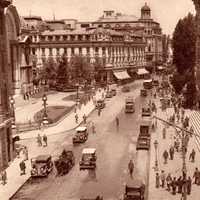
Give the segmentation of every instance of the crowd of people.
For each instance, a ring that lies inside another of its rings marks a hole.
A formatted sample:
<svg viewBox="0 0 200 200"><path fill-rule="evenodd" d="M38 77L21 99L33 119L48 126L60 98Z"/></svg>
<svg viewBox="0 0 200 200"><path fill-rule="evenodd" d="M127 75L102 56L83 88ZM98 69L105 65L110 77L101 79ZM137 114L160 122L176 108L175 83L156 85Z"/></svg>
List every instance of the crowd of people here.
<svg viewBox="0 0 200 200"><path fill-rule="evenodd" d="M170 86L161 90L157 90L154 94L154 99L158 96L168 99L167 105L163 106L161 101L161 107L162 111L166 111L167 107L172 108L173 114L164 122L164 126L162 130L162 139L165 140L168 135L167 130L170 124L175 130L175 134L168 136L173 138L171 144L168 144L168 149L164 149L162 153L163 161L163 165L167 165L169 160L173 161L176 154L180 154L181 157L185 156L187 163L186 153L189 153L188 161L195 163L196 152L192 148L190 152L188 152L188 144L190 140L194 133L193 127L189 125L189 118L186 114L184 109L182 106L183 97L180 95L178 97ZM173 195L175 195L178 193L182 194L182 197L185 194L190 195L191 193L193 183L199 185L200 185L200 172L197 167L192 176L187 176L183 169L180 169L182 175L181 176L176 172L166 170L166 173L163 169L159 172L155 172L155 188L164 188L168 191ZM175 126L172 125L177 125Z"/></svg>

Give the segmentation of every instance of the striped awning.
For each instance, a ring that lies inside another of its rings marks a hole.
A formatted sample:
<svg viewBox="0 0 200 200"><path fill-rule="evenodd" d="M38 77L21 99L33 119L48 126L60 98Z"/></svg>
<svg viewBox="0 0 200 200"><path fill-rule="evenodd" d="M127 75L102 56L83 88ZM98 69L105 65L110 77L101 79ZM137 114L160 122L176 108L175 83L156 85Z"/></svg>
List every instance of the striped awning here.
<svg viewBox="0 0 200 200"><path fill-rule="evenodd" d="M197 145L199 149L200 147L200 112L196 111L193 111L190 116L189 121L190 124L193 128L194 132L194 136L196 139Z"/></svg>

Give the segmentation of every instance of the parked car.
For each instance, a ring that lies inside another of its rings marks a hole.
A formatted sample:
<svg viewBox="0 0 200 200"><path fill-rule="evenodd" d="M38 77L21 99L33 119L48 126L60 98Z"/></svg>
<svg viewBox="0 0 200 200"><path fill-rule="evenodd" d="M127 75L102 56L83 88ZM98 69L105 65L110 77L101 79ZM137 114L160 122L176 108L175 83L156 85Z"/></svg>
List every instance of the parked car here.
<svg viewBox="0 0 200 200"><path fill-rule="evenodd" d="M67 174L72 168L75 164L75 158L73 152L74 151L68 150L63 150L61 154L58 159L55 160L54 163L55 166L57 171L57 174L62 176L63 175Z"/></svg>
<svg viewBox="0 0 200 200"><path fill-rule="evenodd" d="M152 89L152 85L153 87L152 83L152 79L148 79L150 80L144 80L143 85L144 89Z"/></svg>
<svg viewBox="0 0 200 200"><path fill-rule="evenodd" d="M155 79L152 81L153 86L159 86L159 81Z"/></svg>
<svg viewBox="0 0 200 200"><path fill-rule="evenodd" d="M142 117L150 117L151 115L151 111L150 107L143 107L142 110Z"/></svg>
<svg viewBox="0 0 200 200"><path fill-rule="evenodd" d="M96 103L96 106L95 106L98 110L99 108L102 109L105 107L105 103L104 99L98 99Z"/></svg>
<svg viewBox="0 0 200 200"><path fill-rule="evenodd" d="M137 150L149 150L150 148L150 138L139 136L137 140L136 149Z"/></svg>
<svg viewBox="0 0 200 200"><path fill-rule="evenodd" d="M123 86L122 88L122 92L130 92L130 87L128 86Z"/></svg>
<svg viewBox="0 0 200 200"><path fill-rule="evenodd" d="M151 120L143 120L140 125L140 131L139 136L148 138L149 140L150 138L150 134L151 124Z"/></svg>
<svg viewBox="0 0 200 200"><path fill-rule="evenodd" d="M81 127L76 128L76 130L75 134L72 139L73 144L78 143L84 143L88 138L88 134L87 127L83 126L79 126Z"/></svg>
<svg viewBox="0 0 200 200"><path fill-rule="evenodd" d="M79 163L80 170L91 169L96 169L96 158L97 160L96 153L96 149L94 148L84 148L82 152L82 155L81 159Z"/></svg>
<svg viewBox="0 0 200 200"><path fill-rule="evenodd" d="M107 91L106 94L106 98L112 98L113 96L112 92L111 91Z"/></svg>
<svg viewBox="0 0 200 200"><path fill-rule="evenodd" d="M52 171L53 167L53 164L51 155L40 155L36 157L31 159L31 176L34 177L44 177L48 176L48 174Z"/></svg>
<svg viewBox="0 0 200 200"><path fill-rule="evenodd" d="M132 180L127 183L126 182L125 188L125 192L123 200L144 200L145 186L142 182L142 181L135 179L136 180Z"/></svg>
<svg viewBox="0 0 200 200"><path fill-rule="evenodd" d="M112 89L111 91L113 96L116 96L117 92L116 89Z"/></svg>
<svg viewBox="0 0 200 200"><path fill-rule="evenodd" d="M142 97L146 97L148 94L147 95L147 90L146 89L142 89L140 90L140 94Z"/></svg>

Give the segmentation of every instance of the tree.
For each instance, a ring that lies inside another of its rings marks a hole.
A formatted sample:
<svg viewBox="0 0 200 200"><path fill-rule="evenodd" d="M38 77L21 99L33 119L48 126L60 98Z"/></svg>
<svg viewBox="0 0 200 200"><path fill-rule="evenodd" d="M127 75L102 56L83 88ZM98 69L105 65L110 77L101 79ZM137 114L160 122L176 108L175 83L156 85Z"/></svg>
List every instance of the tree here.
<svg viewBox="0 0 200 200"><path fill-rule="evenodd" d="M194 67L195 61L195 49L196 35L195 20L194 16L190 13L189 12L188 16L183 19L180 19L177 24L175 30L173 34L173 38L172 42L174 53L174 63L176 66L178 72L182 74L186 72L186 70Z"/></svg>
<svg viewBox="0 0 200 200"><path fill-rule="evenodd" d="M68 65L67 61L65 57L65 55L63 55L60 60L58 66L58 67L56 71L56 83L59 84L64 85L62 84L66 85L68 83L69 79L69 74L67 70L68 69Z"/></svg>
<svg viewBox="0 0 200 200"><path fill-rule="evenodd" d="M50 85L55 81L56 77L56 69L57 65L53 58L49 57L47 61L44 64L44 68L41 73L41 76L42 78L45 82L46 85L48 83Z"/></svg>

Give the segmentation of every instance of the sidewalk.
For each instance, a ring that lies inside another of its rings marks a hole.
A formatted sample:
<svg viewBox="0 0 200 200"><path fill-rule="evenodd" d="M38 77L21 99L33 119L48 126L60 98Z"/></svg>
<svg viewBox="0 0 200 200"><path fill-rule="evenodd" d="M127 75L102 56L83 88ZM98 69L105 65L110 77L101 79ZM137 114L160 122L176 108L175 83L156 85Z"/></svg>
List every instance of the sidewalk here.
<svg viewBox="0 0 200 200"><path fill-rule="evenodd" d="M53 127L46 128L43 130L38 131L38 130L28 132L20 133L20 139L25 142L27 147L28 147L29 153L29 159L33 157L35 157L40 154L55 154L55 152L58 151L57 147L57 143L55 142L59 137L63 143L64 146L64 142L62 139L67 135L65 134L60 135L59 133L63 133L62 132L66 133L70 130L74 129L82 123L84 114L87 116L94 110L95 106L92 100L85 105L86 106L82 105L80 109L76 110L79 117L79 121L77 124L75 121L75 114L76 113L72 112L64 119L60 123ZM6 170L7 174L7 184L5 185L0 184L0 199L3 200L9 200L23 185L30 177L30 171L31 167L30 160L26 161L26 175L20 176L19 164L22 158L16 158L10 165ZM45 133L48 138L48 146L44 148L42 147L37 147L37 143L36 143L35 139L38 134L39 132L41 136ZM99 98L100 95L101 97L102 90L101 92L97 92L95 98ZM59 148L62 148L62 145L60 145ZM48 137L50 135L53 137Z"/></svg>
<svg viewBox="0 0 200 200"><path fill-rule="evenodd" d="M166 139L162 139L162 130L165 125L162 121L157 120L157 128L152 132L151 139L150 162L149 177L148 200L181 200L181 194L177 193L173 195L168 191L166 189L166 184L164 188L160 187L158 188L154 187L156 186L155 173L156 175L155 166L156 154L154 146L154 141L157 140L158 142L158 148L157 152L158 156L158 172L160 176L161 169L165 171L166 177L170 173L172 177L180 178L178 177L182 175L182 152L175 152L174 156L174 160L168 160L168 164L164 164L164 161L162 156L165 149L169 152L170 146L174 144L174 137L176 134L175 129L171 126L167 128L166 135ZM189 175L192 179L195 168L200 166L200 153L196 144L195 138L194 136L189 139L188 148L186 157L187 178ZM192 184L191 194L187 196L187 200L199 200L199 186ZM163 111L159 108L156 115L161 118L165 120L170 116L174 113L172 108L168 108L167 111ZM196 152L195 164L189 161L189 154L193 148ZM160 105L159 98L153 101L156 103L157 109ZM186 109L185 114L188 116L190 116L191 111ZM175 123L180 126L182 125Z"/></svg>

